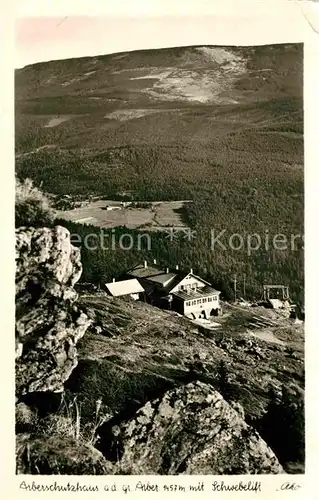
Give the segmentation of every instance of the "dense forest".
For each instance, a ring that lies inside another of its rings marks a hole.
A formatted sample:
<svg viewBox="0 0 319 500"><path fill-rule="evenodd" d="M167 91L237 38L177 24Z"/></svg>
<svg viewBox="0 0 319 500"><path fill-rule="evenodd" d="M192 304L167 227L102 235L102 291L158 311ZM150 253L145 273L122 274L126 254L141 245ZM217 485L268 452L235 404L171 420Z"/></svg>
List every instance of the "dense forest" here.
<svg viewBox="0 0 319 500"><path fill-rule="evenodd" d="M237 250L218 248L212 249L210 234L204 231L196 232L196 237L193 241L189 241L181 234L176 236L172 242L164 232L154 232L148 233L122 227L110 230L102 230L94 226L78 224L63 220L54 221L68 228L72 236L73 245L81 247L83 270L81 281L102 285L106 282L123 277L127 270L146 259L151 263L155 258L159 264L173 268L178 264L181 270L187 270L191 268L221 291L224 299L232 300L234 296L234 278L236 274L237 286L237 297L244 297L244 292L247 299L261 299L262 293L262 284L267 283L288 283L290 287L292 298L299 303L303 303L303 288L299 285L303 282L302 268L302 249L298 249L289 251L277 250L268 251L263 248L248 255L247 249ZM104 244L100 245L102 231ZM89 236L96 234L96 239ZM149 239L145 237L149 233ZM90 242L86 246L85 241Z"/></svg>
<svg viewBox="0 0 319 500"><path fill-rule="evenodd" d="M152 248L148 258L155 257L170 266L177 264L195 268L198 272L224 291L228 298L233 292L233 276L236 272L240 283L245 275L247 297L260 296L262 283L281 283L289 285L295 300L303 301L303 258L302 241L297 236L303 234L303 170L296 167L302 142L302 136L272 135L272 150L265 156L266 146L262 142L267 133L251 131L229 136L223 142L219 140L219 148L180 144L168 147L156 146L109 148L106 152L87 157L65 150L44 150L17 160L17 173L23 178L30 177L45 190L61 196L67 194L84 198L89 194L111 199L132 200L136 202L163 200L189 199L194 201L185 205L182 215L187 225L196 231L196 238L191 243L181 236L178 241L170 242L165 234L152 234ZM84 279L88 281L104 281L123 271L129 265L134 264L145 257L133 251L103 252L89 252L83 249ZM217 235L225 230L224 244L232 234L239 234L246 241L248 236L257 233L264 243L267 233L272 243L274 235L284 235L288 241L287 249L276 251L272 244L267 248L262 244L260 250L247 253L247 245L241 250L211 248L211 230ZM69 223L71 231L80 234L97 230L93 227L83 227ZM295 234L296 238L294 245L289 244ZM124 228L117 231L128 231Z"/></svg>

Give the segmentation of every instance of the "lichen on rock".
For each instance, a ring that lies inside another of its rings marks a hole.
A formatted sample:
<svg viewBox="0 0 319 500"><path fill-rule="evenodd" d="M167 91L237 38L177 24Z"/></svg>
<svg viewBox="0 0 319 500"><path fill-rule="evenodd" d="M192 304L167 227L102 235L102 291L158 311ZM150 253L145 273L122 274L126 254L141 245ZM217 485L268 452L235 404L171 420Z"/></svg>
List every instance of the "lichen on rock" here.
<svg viewBox="0 0 319 500"><path fill-rule="evenodd" d="M73 287L81 276L82 268L80 257L80 250L71 245L69 230L60 226L52 228L19 228L16 232L16 394L18 398L31 392L40 391L62 391L64 384L77 364L76 344L86 331L89 325L90 321L85 314L77 310L74 304L77 294Z"/></svg>
<svg viewBox="0 0 319 500"><path fill-rule="evenodd" d="M117 464L118 474L241 474L284 473L282 468L273 452L254 429L246 424L242 416L209 385L198 381L166 392L163 397L149 402L143 407L127 422L122 423L114 436L119 450L120 459ZM107 449L103 450L107 459Z"/></svg>

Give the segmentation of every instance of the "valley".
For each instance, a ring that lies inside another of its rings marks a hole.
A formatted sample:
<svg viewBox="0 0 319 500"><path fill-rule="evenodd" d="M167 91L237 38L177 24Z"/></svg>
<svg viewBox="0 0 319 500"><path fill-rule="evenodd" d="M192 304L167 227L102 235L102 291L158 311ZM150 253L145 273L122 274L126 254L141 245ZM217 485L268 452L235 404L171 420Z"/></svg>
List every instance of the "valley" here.
<svg viewBox="0 0 319 500"><path fill-rule="evenodd" d="M131 229L135 229L151 231L155 230L164 231L171 227L178 229L188 228L182 220L181 212L182 214L186 203L190 203L190 200L182 201L165 201L149 202L145 201L127 202L120 202L116 200L99 200L95 201L79 202L80 207L67 210L57 210L56 217L77 223L87 223L93 226L104 228L112 228L120 226L124 226Z"/></svg>

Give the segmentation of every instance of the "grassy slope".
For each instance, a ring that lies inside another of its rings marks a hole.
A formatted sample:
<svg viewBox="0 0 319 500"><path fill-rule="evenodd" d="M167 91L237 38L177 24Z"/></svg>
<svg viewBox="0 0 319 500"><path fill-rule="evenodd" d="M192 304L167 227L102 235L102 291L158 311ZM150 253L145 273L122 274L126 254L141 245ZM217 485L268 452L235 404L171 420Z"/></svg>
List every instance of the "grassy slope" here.
<svg viewBox="0 0 319 500"><path fill-rule="evenodd" d="M278 387L282 384L295 384L302 389L304 383L303 364L303 325L294 325L292 320L284 318L280 313L260 307L249 308L233 307L223 303L224 314L216 320L221 326L212 332L206 331L175 313L170 313L146 304L123 299L112 299L104 295L83 295L79 303L102 330L101 334L88 333L78 347L81 360L98 362L123 373L154 373L175 384L187 375L192 362L200 358L205 369L199 368L198 372L202 374L203 379L208 378L213 385L218 384L216 379L218 364L222 359L226 362L236 393L235 399L241 401L250 416L260 416L267 402L269 387ZM260 334L260 323L264 323L263 329L280 341L276 343L259 340L251 335L248 331ZM115 411L122 410L120 398L116 397L108 402ZM101 385L91 393L96 397L105 390L112 399L111 389ZM69 386L81 384L79 370L72 375ZM114 384L120 383L114 379ZM133 398L132 394L126 396Z"/></svg>
<svg viewBox="0 0 319 500"><path fill-rule="evenodd" d="M23 177L29 176L42 184L44 190L60 194L99 194L110 197L129 191L135 199L194 199L185 216L198 233L196 243L185 249L183 261L189 261L205 276L214 276L220 281L234 272L245 273L254 294L262 283L283 281L291 286L295 300L303 300L303 251L271 252L259 251L249 258L245 252L216 251L212 256L209 246L209 229L227 229L227 233L285 233L303 233L303 120L302 97L302 45L278 45L261 47L226 49L226 60L194 48L181 48L146 51L44 63L24 68L16 72L16 128L17 172ZM68 120L55 127L44 127L57 115L67 116ZM197 92L212 95L205 103L188 99ZM125 113L143 110L146 115L128 119Z"/></svg>
<svg viewBox="0 0 319 500"><path fill-rule="evenodd" d="M258 420L267 408L271 390L278 391L282 386L291 388L299 394L304 392L303 351L304 333L302 324L296 325L275 311L262 308L234 308L226 304L223 305L224 315L216 320L222 325L213 332L207 332L183 318L173 313L169 313L142 303L134 303L120 299L111 299L102 295L83 295L80 300L80 304L99 327L101 332L92 331L86 334L79 345L79 363L66 385L71 397L77 395L82 408L84 420L90 420L94 414L97 399L102 398L104 404L121 419L130 417L134 411L148 400L157 397L170 388L198 379L214 386L226 399L240 402L244 408L247 420L258 427ZM227 381L220 379L222 362L225 369ZM248 330L254 334L262 335L272 341L258 340ZM279 451L283 437L279 435L276 444ZM273 428L279 423L273 421Z"/></svg>

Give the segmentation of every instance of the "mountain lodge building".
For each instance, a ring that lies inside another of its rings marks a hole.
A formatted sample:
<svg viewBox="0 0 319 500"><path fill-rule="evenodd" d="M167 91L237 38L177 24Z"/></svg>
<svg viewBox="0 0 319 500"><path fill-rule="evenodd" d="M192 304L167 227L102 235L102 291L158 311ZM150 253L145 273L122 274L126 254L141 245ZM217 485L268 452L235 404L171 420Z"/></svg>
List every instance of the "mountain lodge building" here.
<svg viewBox="0 0 319 500"><path fill-rule="evenodd" d="M178 267L173 271L168 268L164 269L157 265L155 260L151 266L145 260L144 263L136 266L126 274L131 278L137 279L145 291L147 301L152 304L167 309L171 309L192 319L204 318L208 319L212 315L217 315L221 313L220 301L219 300L220 292L216 290L207 282L192 272L181 272Z"/></svg>

